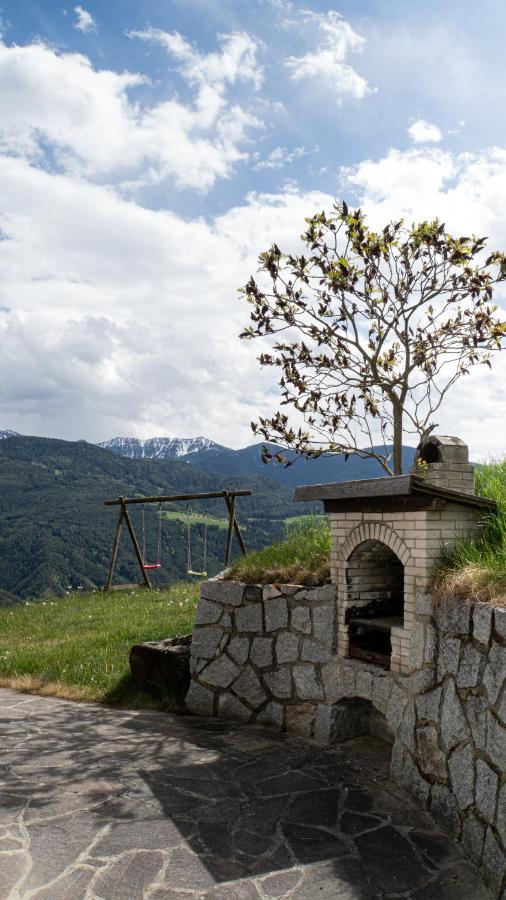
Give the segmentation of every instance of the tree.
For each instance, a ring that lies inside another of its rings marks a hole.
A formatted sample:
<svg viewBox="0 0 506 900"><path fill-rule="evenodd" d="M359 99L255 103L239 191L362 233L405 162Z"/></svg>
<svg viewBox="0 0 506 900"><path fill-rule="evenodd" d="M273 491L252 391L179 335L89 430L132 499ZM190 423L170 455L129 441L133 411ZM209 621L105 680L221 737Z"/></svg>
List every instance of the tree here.
<svg viewBox="0 0 506 900"><path fill-rule="evenodd" d="M506 255L498 251L485 255L486 238L452 236L437 219L407 227L402 220L375 231L370 229L361 210L350 211L345 202L335 205L330 215L321 212L306 220L308 228L301 237L308 251L299 255L283 254L276 244L260 255L261 281L252 277L241 291L251 305L251 325L244 330L242 338L278 336L270 351L259 356L260 365L280 368L281 406L290 406L303 416L304 426L294 429L283 411L251 424L254 432L307 458L314 458L324 453L342 453L377 459L388 474L401 474L403 432L425 437L437 426L433 418L453 384L476 364L490 365L491 352L500 349L506 326L498 317L492 299L494 285L506 280ZM273 457L264 447L265 461Z"/></svg>

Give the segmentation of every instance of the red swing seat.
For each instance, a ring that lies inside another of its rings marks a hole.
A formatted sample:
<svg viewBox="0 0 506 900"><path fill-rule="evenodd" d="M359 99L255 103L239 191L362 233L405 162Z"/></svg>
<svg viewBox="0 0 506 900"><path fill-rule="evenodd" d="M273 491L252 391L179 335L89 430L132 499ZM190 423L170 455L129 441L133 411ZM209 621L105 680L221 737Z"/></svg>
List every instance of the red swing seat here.
<svg viewBox="0 0 506 900"><path fill-rule="evenodd" d="M147 564L149 563L143 563L143 569L146 570L158 569L161 568L161 562L156 562L158 563Z"/></svg>

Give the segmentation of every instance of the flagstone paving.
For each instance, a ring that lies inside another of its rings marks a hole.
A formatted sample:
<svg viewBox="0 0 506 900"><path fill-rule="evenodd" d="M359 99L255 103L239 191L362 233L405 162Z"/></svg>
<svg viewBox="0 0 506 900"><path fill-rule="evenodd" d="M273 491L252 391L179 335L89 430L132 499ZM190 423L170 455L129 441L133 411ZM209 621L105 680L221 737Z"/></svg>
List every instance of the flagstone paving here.
<svg viewBox="0 0 506 900"><path fill-rule="evenodd" d="M263 729L147 711L123 711L0 690L0 897L10 900L116 900L198 898L233 900L292 898L299 900L367 900L398 897L413 900L489 900L490 896L472 865L462 855L458 845L438 831L427 814L387 777L388 756L385 746L371 738L359 739L334 749L321 749L305 741Z"/></svg>

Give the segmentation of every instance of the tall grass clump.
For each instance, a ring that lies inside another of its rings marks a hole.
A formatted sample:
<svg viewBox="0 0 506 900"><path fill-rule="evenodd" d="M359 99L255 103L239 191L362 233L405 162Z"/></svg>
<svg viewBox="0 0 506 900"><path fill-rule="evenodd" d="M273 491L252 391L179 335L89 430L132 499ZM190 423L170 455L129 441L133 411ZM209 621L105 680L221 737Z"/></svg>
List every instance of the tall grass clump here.
<svg viewBox="0 0 506 900"><path fill-rule="evenodd" d="M435 578L435 591L436 599L448 599L452 597L467 597L472 599L503 603L506 598L506 459L483 465L476 468L476 493L496 501L498 513L490 515L480 538L468 538L460 542L455 549L443 554Z"/></svg>
<svg viewBox="0 0 506 900"><path fill-rule="evenodd" d="M285 522L285 539L259 551L250 553L235 563L229 571L228 578L247 583L276 583L313 584L323 582L330 575L330 530L328 520L322 516L300 517L292 523Z"/></svg>

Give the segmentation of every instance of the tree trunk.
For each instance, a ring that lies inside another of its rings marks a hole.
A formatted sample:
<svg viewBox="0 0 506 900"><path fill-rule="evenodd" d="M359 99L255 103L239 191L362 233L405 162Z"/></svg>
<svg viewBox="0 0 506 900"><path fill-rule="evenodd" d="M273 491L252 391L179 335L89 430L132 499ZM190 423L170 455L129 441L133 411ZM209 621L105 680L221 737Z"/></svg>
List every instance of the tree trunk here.
<svg viewBox="0 0 506 900"><path fill-rule="evenodd" d="M402 449L403 427L403 407L399 401L393 403L393 455L394 475L402 475Z"/></svg>

